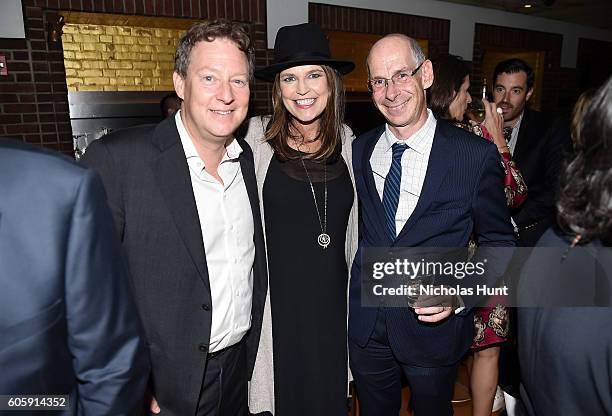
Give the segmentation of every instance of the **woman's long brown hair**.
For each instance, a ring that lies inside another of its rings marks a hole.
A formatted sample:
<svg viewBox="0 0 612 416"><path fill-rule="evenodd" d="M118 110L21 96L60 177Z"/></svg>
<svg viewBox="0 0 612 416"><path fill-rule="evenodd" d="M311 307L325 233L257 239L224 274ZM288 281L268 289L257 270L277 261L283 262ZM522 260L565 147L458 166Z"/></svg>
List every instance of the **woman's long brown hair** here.
<svg viewBox="0 0 612 416"><path fill-rule="evenodd" d="M344 88L341 76L336 70L328 66L321 65L326 77L330 92L326 106L319 120L319 129L316 137L321 143L319 150L309 155L310 159L325 160L331 157L340 144L344 118ZM273 85L272 97L273 111L272 117L266 129L265 138L280 158L284 160L295 158L294 152L287 142L291 139L300 139L294 132L296 128L291 129L293 117L283 104L280 83L280 72L275 78Z"/></svg>

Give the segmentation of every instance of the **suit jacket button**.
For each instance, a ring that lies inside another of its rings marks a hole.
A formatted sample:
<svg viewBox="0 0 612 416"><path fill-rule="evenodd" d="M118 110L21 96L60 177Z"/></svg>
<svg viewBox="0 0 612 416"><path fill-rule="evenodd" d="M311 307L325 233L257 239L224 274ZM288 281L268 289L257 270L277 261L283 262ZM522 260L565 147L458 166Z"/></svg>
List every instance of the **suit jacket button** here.
<svg viewBox="0 0 612 416"><path fill-rule="evenodd" d="M202 304L201 307L204 311L208 311L210 310L210 306L207 304Z"/></svg>
<svg viewBox="0 0 612 416"><path fill-rule="evenodd" d="M198 347L201 352L208 352L208 345L204 343L203 343L198 346L200 347Z"/></svg>

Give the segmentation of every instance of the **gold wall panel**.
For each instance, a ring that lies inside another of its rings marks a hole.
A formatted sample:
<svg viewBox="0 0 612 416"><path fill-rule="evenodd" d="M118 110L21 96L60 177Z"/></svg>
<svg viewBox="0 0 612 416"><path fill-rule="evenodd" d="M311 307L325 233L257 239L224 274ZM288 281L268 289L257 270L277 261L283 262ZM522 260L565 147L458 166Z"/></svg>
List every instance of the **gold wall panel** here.
<svg viewBox="0 0 612 416"><path fill-rule="evenodd" d="M176 46L185 29L141 27L135 26L117 26L87 23L68 23L64 26L62 39L66 72L66 79L69 91L174 91L172 76Z"/></svg>

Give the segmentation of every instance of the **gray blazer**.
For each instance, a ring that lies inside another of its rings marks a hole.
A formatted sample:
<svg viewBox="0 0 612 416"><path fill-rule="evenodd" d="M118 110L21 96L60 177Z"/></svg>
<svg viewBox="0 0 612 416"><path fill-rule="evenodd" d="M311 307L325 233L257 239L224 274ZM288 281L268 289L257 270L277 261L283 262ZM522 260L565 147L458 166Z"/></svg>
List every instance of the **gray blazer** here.
<svg viewBox="0 0 612 416"><path fill-rule="evenodd" d="M249 409L251 413L270 412L274 415L274 384L272 324L269 292L266 297L260 342L254 370L249 387ZM249 120L245 141L252 147L257 182L257 186L260 204L261 221L263 225L265 239L265 228L263 200L263 187L269 165L273 155L272 147L264 141L264 131L271 117L254 117ZM354 200L350 213L346 236L345 254L349 272L354 258L357 246L357 227L358 223L357 194L354 191ZM349 126L345 126L341 139L342 143L342 155L350 174L352 184L354 189L354 176L352 166L352 143L354 136Z"/></svg>
<svg viewBox="0 0 612 416"><path fill-rule="evenodd" d="M206 258L197 209L186 159L174 117L169 117L157 125L136 127L115 132L91 144L83 159L86 164L95 168L101 175L107 191L117 230L128 260L135 300L144 325L152 366L151 386L164 415L180 415L195 414L206 364L212 319L212 303ZM251 329L246 336L249 371L253 369L267 287L264 246L252 155L248 145L239 139L243 151L239 158L254 221L255 262L253 272L253 295Z"/></svg>

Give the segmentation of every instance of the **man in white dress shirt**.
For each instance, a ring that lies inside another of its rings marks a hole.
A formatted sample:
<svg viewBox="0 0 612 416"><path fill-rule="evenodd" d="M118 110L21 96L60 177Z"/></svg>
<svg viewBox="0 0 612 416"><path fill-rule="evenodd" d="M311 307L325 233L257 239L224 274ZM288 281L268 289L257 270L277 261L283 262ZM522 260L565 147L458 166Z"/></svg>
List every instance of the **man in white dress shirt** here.
<svg viewBox="0 0 612 416"><path fill-rule="evenodd" d="M84 157L85 163L97 169L103 178L119 234L129 262L133 290L145 330L152 366L150 411L164 415L247 415L247 383L253 368L259 335L266 288L265 256L251 150L245 142L234 138L234 132L246 117L249 100L249 85L252 73L252 51L248 35L239 25L225 21L195 24L181 39L177 49L173 79L177 95L183 100L181 108L175 115L154 126L143 126L116 132L92 144Z"/></svg>
<svg viewBox="0 0 612 416"><path fill-rule="evenodd" d="M462 308L457 300L410 307L387 307L383 301L378 308L362 304L362 297L368 288L366 279L362 285L362 269L367 272L367 264L361 264L378 247L466 247L472 234L480 246L477 255L485 248L515 245L503 190L503 174L497 147L474 135L435 118L427 106L425 91L433 82L433 69L417 42L402 34L390 34L375 43L368 56L368 82L374 104L385 118L387 123L359 136L353 143L353 164L360 207L359 247L352 269L349 302L349 351L351 369L355 380L362 416L396 416L400 411L402 378L407 380L411 390L411 403L415 416L452 415L451 399L459 361L471 344L474 323L468 300ZM486 271L486 283L493 285L503 270L508 258Z"/></svg>

